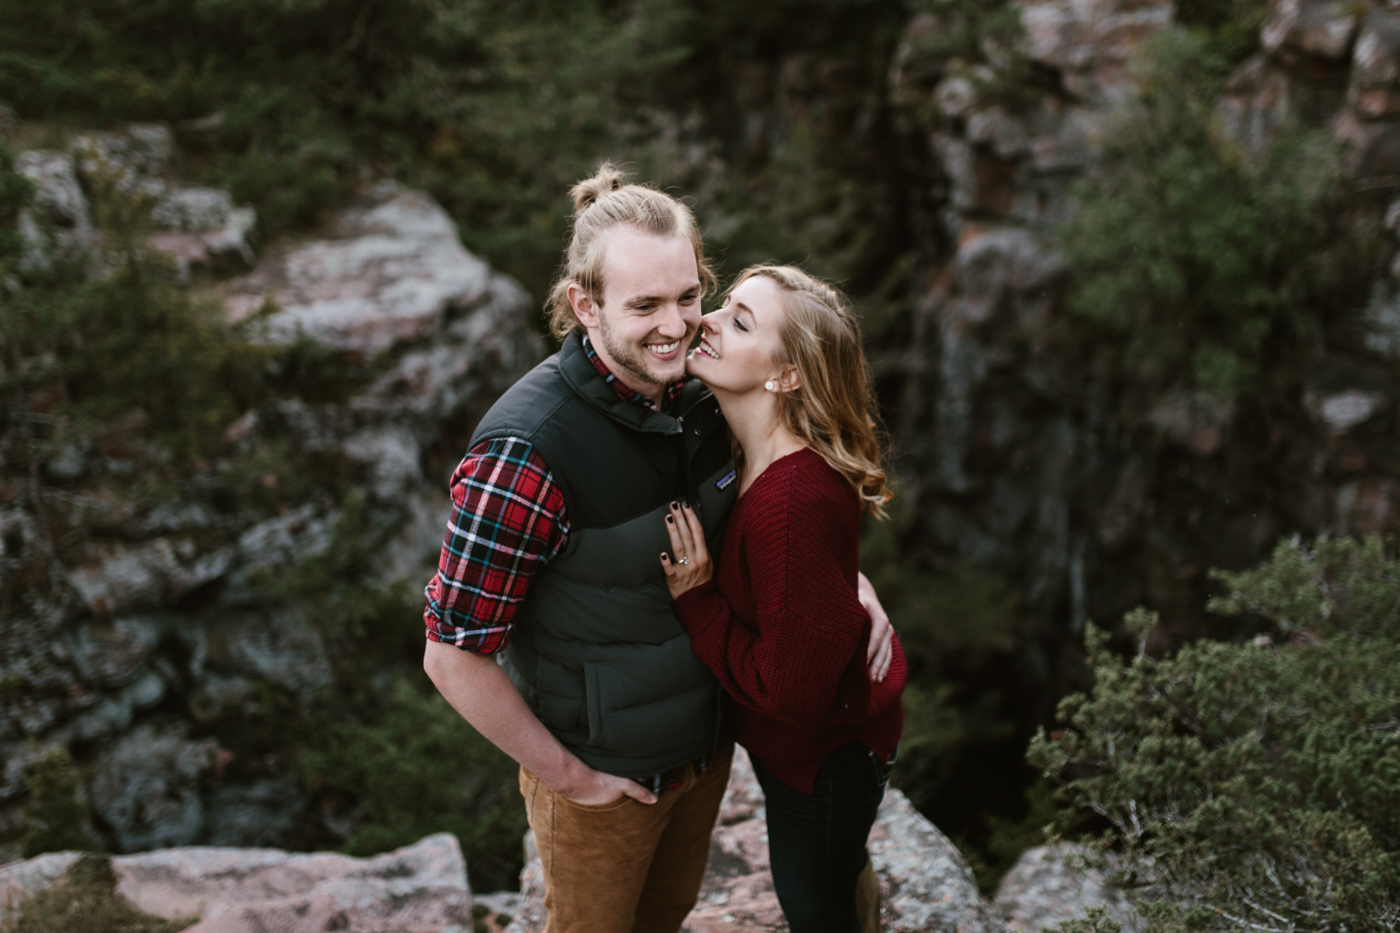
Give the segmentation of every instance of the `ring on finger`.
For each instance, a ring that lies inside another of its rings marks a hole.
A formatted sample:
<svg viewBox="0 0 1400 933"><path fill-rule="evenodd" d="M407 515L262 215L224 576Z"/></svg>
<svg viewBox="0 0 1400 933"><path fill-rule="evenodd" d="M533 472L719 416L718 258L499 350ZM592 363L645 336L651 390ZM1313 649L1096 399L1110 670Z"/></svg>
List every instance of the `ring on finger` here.
<svg viewBox="0 0 1400 933"><path fill-rule="evenodd" d="M679 565L688 565L690 561L689 557L679 557L676 562Z"/></svg>

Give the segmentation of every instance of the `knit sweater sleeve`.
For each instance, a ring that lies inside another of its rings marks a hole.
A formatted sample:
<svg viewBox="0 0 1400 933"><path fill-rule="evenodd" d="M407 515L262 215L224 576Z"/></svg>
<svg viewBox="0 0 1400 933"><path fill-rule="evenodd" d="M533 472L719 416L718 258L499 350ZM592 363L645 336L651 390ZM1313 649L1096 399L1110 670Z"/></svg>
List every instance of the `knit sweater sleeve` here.
<svg viewBox="0 0 1400 933"><path fill-rule="evenodd" d="M760 499L746 502L739 558L745 567L721 567L721 574L738 574L748 588L754 619L740 619L714 580L688 591L675 601L675 612L692 637L692 648L739 704L776 720L802 725L823 721L831 713L843 674L868 637L869 621L852 584L858 557L858 507L844 486L813 479L811 470L790 470L770 483L755 486L746 495Z"/></svg>

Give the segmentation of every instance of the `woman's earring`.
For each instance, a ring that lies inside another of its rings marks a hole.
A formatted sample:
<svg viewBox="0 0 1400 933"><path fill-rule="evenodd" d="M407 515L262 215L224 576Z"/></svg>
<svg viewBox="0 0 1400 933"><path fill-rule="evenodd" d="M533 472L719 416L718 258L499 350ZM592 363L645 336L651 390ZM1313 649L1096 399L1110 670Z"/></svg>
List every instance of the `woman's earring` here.
<svg viewBox="0 0 1400 933"><path fill-rule="evenodd" d="M774 391L776 387L776 383L772 380L768 380L765 384L765 389L769 391Z"/></svg>

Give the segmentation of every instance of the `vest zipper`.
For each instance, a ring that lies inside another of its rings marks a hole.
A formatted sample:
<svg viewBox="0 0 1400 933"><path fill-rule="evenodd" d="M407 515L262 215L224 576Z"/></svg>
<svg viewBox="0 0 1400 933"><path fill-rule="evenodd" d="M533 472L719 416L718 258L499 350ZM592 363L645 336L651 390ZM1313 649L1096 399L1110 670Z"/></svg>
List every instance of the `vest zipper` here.
<svg viewBox="0 0 1400 933"><path fill-rule="evenodd" d="M702 519L700 498L698 494L698 486L694 479L690 454L687 451L686 437L684 427L684 414L675 418L680 429L675 436L680 460L681 472L685 488L685 496L695 514Z"/></svg>

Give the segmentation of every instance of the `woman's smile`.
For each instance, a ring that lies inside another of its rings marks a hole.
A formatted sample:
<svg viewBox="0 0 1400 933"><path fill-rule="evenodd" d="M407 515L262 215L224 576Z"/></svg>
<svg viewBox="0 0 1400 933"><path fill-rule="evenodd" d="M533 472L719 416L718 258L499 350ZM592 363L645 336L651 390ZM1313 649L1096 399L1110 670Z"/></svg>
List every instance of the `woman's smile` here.
<svg viewBox="0 0 1400 933"><path fill-rule="evenodd" d="M710 344L708 340L703 337L694 352L703 354L717 360L721 358L720 353Z"/></svg>

